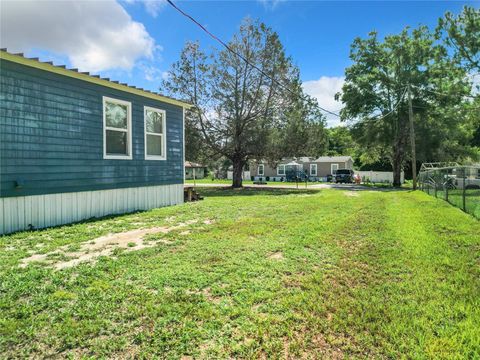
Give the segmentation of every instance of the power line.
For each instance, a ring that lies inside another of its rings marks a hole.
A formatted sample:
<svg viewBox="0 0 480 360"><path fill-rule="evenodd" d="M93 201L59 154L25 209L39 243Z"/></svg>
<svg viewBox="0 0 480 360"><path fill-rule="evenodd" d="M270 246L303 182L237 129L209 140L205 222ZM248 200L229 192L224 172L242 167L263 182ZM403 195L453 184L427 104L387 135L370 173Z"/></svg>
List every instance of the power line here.
<svg viewBox="0 0 480 360"><path fill-rule="evenodd" d="M251 62L242 55L238 53L234 50L227 44L219 38L204 27L203 25L190 15L182 10L174 4L171 0L167 0L168 4L169 4L176 10L184 16L188 18L205 32L216 41L218 42L230 52L238 57L261 73L261 74L277 84L278 86L296 96L297 94L281 83L277 80L273 78L266 73L260 68ZM327 113L335 116L340 118L340 115L332 111L326 109L322 107L317 104L317 107L321 110Z"/></svg>
<svg viewBox="0 0 480 360"><path fill-rule="evenodd" d="M429 109L432 107L417 105L413 105L413 108L424 109ZM466 109L470 110L480 110L480 107L473 106Z"/></svg>
<svg viewBox="0 0 480 360"><path fill-rule="evenodd" d="M408 89L408 87L405 87L405 89L403 93L400 97L398 101L392 110L387 113L388 114L383 115L380 117L373 118L372 120L379 121L377 120L381 120L385 118L394 112L398 107L405 96L406 93Z"/></svg>
<svg viewBox="0 0 480 360"><path fill-rule="evenodd" d="M419 87L418 85L411 85L413 86L419 90L427 91L428 92L446 97L450 97L451 96L455 94L449 94L440 92L433 90L428 89ZM474 99L478 98L478 96L472 95L463 95L461 96L466 97Z"/></svg>

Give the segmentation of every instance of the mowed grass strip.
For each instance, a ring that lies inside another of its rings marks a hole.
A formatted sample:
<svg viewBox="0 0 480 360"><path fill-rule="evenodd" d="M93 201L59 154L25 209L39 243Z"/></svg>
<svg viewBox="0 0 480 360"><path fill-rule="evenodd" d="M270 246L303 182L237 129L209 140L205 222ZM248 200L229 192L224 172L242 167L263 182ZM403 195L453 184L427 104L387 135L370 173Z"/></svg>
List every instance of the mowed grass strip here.
<svg viewBox="0 0 480 360"><path fill-rule="evenodd" d="M205 201L38 231L0 237L0 352L7 357L89 357L227 358L322 358L474 358L480 355L480 222L446 203L420 192L255 190L249 189L239 191L204 189ZM193 220L197 221L177 231L147 236L156 246L136 251L118 251L97 261L58 271L44 263L31 263L25 268L18 267L22 259L34 253L48 253L67 245L73 249L102 235L158 226L173 226Z"/></svg>

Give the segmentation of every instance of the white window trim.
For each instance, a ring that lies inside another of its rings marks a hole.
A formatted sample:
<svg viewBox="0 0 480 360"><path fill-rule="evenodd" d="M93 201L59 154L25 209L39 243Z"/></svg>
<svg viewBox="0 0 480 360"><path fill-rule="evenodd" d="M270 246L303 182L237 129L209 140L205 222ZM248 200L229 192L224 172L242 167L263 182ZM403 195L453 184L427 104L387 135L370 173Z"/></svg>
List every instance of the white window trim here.
<svg viewBox="0 0 480 360"><path fill-rule="evenodd" d="M315 176L317 176L318 172L318 170L317 172L318 168L317 164L310 164L310 175ZM315 173L312 172L313 167L315 169Z"/></svg>
<svg viewBox="0 0 480 360"><path fill-rule="evenodd" d="M161 109L145 106L144 107L144 146L145 160L166 160L167 158L166 149L167 151L166 142L167 144L166 129L166 121L167 123L166 115L166 111ZM163 114L162 129L162 134L155 133L151 133L147 132L147 126L146 121L147 119L146 114L147 110L158 112ZM153 155L147 155L147 135L151 135L158 136L162 137L162 150L163 156Z"/></svg>
<svg viewBox="0 0 480 360"><path fill-rule="evenodd" d="M280 176L285 176L286 174L286 169L285 164L281 164L277 166L277 175ZM280 167L283 167L283 174L281 174L279 170L280 170Z"/></svg>
<svg viewBox="0 0 480 360"><path fill-rule="evenodd" d="M132 160L132 107L131 102L103 96L102 100L103 124L103 158L107 159ZM107 127L106 122L106 117L105 106L106 102L116 103L122 105L126 105L128 110L127 113L127 130L111 127ZM107 154L106 147L107 149L106 138L106 130L122 131L127 133L127 151L128 155L117 155Z"/></svg>
<svg viewBox="0 0 480 360"><path fill-rule="evenodd" d="M264 176L264 164L260 164L258 165L257 174L259 176ZM262 171L260 173L260 169L261 167Z"/></svg>
<svg viewBox="0 0 480 360"><path fill-rule="evenodd" d="M336 166L336 167L335 171L339 169L339 164L337 163L332 163L331 166L331 172L332 176L334 174L334 170L333 167Z"/></svg>

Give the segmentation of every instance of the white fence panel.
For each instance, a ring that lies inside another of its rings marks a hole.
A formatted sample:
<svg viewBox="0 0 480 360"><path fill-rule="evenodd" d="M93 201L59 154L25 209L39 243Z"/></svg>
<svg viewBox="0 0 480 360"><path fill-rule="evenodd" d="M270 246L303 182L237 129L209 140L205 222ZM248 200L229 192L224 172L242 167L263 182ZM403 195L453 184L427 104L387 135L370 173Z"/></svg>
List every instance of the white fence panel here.
<svg viewBox="0 0 480 360"><path fill-rule="evenodd" d="M368 181L376 183L393 183L393 172L375 171L355 171L356 174L360 175L362 181L366 182ZM404 172L402 172L401 175L401 181L403 184L404 180Z"/></svg>
<svg viewBox="0 0 480 360"><path fill-rule="evenodd" d="M242 177L243 180L251 180L251 176L250 171L244 171ZM233 178L233 171L227 171L227 178L228 180L232 180Z"/></svg>

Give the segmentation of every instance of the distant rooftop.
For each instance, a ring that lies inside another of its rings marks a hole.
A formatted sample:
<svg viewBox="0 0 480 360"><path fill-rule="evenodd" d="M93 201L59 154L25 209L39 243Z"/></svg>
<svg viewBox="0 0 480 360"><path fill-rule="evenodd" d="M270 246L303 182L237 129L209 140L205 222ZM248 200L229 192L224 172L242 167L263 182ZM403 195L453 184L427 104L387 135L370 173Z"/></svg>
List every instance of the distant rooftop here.
<svg viewBox="0 0 480 360"><path fill-rule="evenodd" d="M285 158L281 160L294 160L298 162L306 163L313 162L343 162L348 161L352 159L351 156L323 156L316 159L313 157L308 157L304 156L306 157L302 157L294 158L296 157L290 158Z"/></svg>
<svg viewBox="0 0 480 360"><path fill-rule="evenodd" d="M316 159L313 157L308 157L304 156L306 157L288 157L282 158L282 160L278 163L283 164L289 162L305 163L320 162L345 162L350 160L354 161L353 160L351 156L323 156ZM258 162L260 163L264 163L268 161L267 160L262 160Z"/></svg>
<svg viewBox="0 0 480 360"><path fill-rule="evenodd" d="M160 93L122 83L108 78L103 78L98 75L94 75L87 72L79 72L78 69L74 68L67 69L65 65L55 65L50 61L40 61L39 58L26 58L23 53L10 53L4 47L0 51L0 59L6 60L47 71L71 77L105 86L147 97L157 100L188 108L193 106L190 103L164 95Z"/></svg>
<svg viewBox="0 0 480 360"><path fill-rule="evenodd" d="M198 163L187 161L185 161L185 167L188 168L200 168L207 167L203 165Z"/></svg>
<svg viewBox="0 0 480 360"><path fill-rule="evenodd" d="M345 162L353 159L352 158L351 156L323 156L314 160L314 162Z"/></svg>
<svg viewBox="0 0 480 360"><path fill-rule="evenodd" d="M302 162L310 162L315 158L311 157L299 157L298 156L297 161Z"/></svg>

